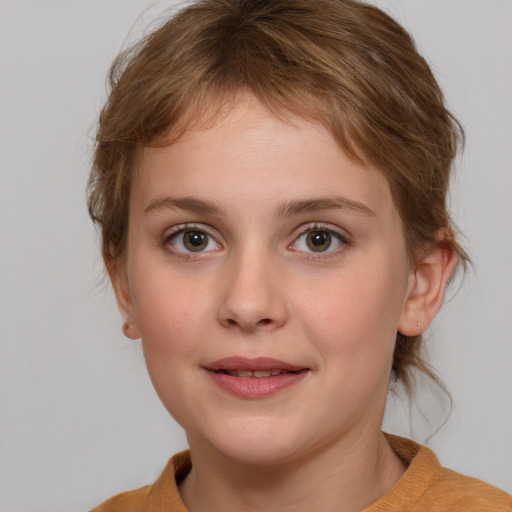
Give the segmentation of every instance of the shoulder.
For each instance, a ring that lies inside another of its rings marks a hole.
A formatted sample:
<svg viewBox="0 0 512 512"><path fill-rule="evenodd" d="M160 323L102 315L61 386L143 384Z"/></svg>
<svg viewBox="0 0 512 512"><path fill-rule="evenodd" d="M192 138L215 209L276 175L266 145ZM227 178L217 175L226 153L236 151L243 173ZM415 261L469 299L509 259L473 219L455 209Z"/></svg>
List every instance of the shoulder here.
<svg viewBox="0 0 512 512"><path fill-rule="evenodd" d="M171 458L160 476L155 483L133 490L121 493L114 496L92 510L90 512L160 512L167 509L170 512L186 512L186 509L181 499L178 488L178 483L189 473L191 466L191 460L189 451L185 451L175 455Z"/></svg>
<svg viewBox="0 0 512 512"><path fill-rule="evenodd" d="M512 512L512 496L497 488L478 479L463 475L451 470L442 467L434 453L426 447L409 440L386 434L387 440L395 451L409 466L401 479L391 491L364 512L402 512L406 510L416 510L424 512Z"/></svg>
<svg viewBox="0 0 512 512"><path fill-rule="evenodd" d="M91 511L92 512L125 512L129 510L131 512L142 512L144 509L149 497L151 486L149 485L138 489L118 494L109 499Z"/></svg>
<svg viewBox="0 0 512 512"><path fill-rule="evenodd" d="M487 483L475 478L463 475L454 471L445 468L441 468L437 481L428 491L424 497L424 501L437 502L441 505L445 504L450 506L450 510L464 512L512 512L512 496L497 488Z"/></svg>

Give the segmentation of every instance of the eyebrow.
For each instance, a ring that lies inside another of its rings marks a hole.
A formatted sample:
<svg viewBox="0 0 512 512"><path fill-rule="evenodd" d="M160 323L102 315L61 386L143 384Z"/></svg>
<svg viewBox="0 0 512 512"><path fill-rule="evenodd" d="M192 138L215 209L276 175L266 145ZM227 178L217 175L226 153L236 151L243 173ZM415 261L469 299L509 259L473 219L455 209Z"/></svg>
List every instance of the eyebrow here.
<svg viewBox="0 0 512 512"><path fill-rule="evenodd" d="M188 196L178 198L167 196L165 197L159 198L152 202L145 208L144 213L146 214L153 211L172 209L182 209L205 214L218 214L222 212L222 208L217 204L211 201L196 198Z"/></svg>
<svg viewBox="0 0 512 512"><path fill-rule="evenodd" d="M287 201L277 209L277 215L281 217L286 217L303 213L313 212L321 210L335 209L340 210L350 210L368 215L375 216L376 214L367 206L363 203L339 196L334 197L326 197L298 200Z"/></svg>
<svg viewBox="0 0 512 512"><path fill-rule="evenodd" d="M339 196L334 197L326 197L302 199L287 201L277 207L276 214L279 217L289 217L295 215L322 210L335 209L340 210L350 210L368 215L375 216L375 213L367 206L363 203ZM218 204L212 201L196 198L191 196L177 197L165 196L152 201L144 210L145 214L155 211L171 209L181 209L204 214L223 214L223 208Z"/></svg>

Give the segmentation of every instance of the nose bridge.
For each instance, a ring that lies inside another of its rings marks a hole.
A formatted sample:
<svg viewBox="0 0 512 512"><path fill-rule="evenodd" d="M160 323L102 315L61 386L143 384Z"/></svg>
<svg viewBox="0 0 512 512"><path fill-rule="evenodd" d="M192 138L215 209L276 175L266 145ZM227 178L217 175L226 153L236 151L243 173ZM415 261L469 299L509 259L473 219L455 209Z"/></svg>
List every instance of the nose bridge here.
<svg viewBox="0 0 512 512"><path fill-rule="evenodd" d="M277 256L273 254L265 244L260 244L252 240L233 250L226 262L225 279L222 288L222 295L219 307L219 321L225 326L236 326L246 331L251 331L261 328L270 328L282 326L286 319L286 310L282 282L283 276Z"/></svg>

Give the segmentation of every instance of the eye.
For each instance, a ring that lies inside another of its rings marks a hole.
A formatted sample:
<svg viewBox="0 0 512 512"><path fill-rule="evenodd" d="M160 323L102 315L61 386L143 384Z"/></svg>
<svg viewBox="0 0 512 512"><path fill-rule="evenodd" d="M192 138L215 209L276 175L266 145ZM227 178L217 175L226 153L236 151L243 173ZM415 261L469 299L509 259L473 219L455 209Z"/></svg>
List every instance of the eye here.
<svg viewBox="0 0 512 512"><path fill-rule="evenodd" d="M175 251L182 253L195 253L206 252L220 249L221 245L209 234L205 230L189 228L191 229L184 228L179 231L172 234L167 240L167 241Z"/></svg>
<svg viewBox="0 0 512 512"><path fill-rule="evenodd" d="M334 230L315 227L304 232L298 237L292 245L293 249L298 251L319 253L332 252L338 250L348 243L345 238Z"/></svg>

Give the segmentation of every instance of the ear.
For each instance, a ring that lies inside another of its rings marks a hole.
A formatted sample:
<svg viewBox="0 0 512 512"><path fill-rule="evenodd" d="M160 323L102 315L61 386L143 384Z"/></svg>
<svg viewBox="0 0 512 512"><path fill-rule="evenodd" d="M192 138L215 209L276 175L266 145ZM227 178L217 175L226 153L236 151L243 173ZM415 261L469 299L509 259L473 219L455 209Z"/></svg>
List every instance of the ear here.
<svg viewBox="0 0 512 512"><path fill-rule="evenodd" d="M125 336L131 339L136 339L140 338L139 330L135 320L133 304L126 269L126 265L117 258L109 253L104 255L104 260L115 294L119 310L123 319L123 332Z"/></svg>
<svg viewBox="0 0 512 512"><path fill-rule="evenodd" d="M454 251L440 244L434 246L422 260L409 277L409 288L407 298L398 327L398 332L406 336L418 336L427 329L442 305L445 293L446 286L457 265L457 259Z"/></svg>

